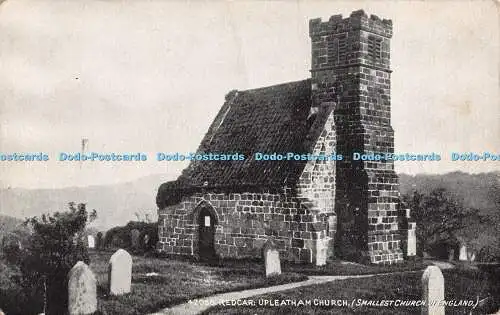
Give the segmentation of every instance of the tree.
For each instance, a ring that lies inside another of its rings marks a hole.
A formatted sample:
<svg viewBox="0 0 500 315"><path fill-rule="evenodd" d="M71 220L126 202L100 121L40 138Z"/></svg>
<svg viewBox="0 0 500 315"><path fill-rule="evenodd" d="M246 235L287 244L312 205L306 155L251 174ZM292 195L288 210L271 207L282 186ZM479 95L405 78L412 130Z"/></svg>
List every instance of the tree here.
<svg viewBox="0 0 500 315"><path fill-rule="evenodd" d="M28 230L19 228L8 233L2 238L1 245L1 252L3 252L3 256L7 262L14 265L18 265L22 259L23 255L23 248L27 246L30 238L30 234Z"/></svg>
<svg viewBox="0 0 500 315"><path fill-rule="evenodd" d="M81 203L76 206L72 201L69 205L69 211L63 212L57 212L52 215L44 215L40 218L34 217L27 219L25 223L31 226L33 230L30 244L22 266L23 276L33 283L44 286L46 299L45 314L50 315L65 314L67 309L67 274L77 261L81 260L88 264L90 260L82 235L86 225L97 217L95 210L88 212L85 204Z"/></svg>
<svg viewBox="0 0 500 315"><path fill-rule="evenodd" d="M412 212L412 217L416 220L417 224L416 235L420 253L427 251L433 246L437 244L443 244L450 245L456 243L456 233L467 226L468 219L477 216L477 210L465 208L462 200L460 200L443 188L437 188L427 194L420 193L419 191L414 191L413 195L404 195L403 200L408 205Z"/></svg>

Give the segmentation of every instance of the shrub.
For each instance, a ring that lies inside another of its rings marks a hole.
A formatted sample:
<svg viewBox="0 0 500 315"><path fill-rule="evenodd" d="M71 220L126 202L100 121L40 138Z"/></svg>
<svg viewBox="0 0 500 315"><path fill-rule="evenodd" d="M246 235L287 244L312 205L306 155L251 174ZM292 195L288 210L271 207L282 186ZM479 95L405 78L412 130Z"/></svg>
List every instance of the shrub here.
<svg viewBox="0 0 500 315"><path fill-rule="evenodd" d="M106 247L123 248L136 253L144 253L153 251L158 241L158 232L157 223L151 223L134 221L130 221L125 226L115 227L107 231L107 232L104 238L104 246ZM139 248L133 248L132 244L131 235L133 230L138 230L140 233L138 243L139 241ZM146 234L149 238L146 243Z"/></svg>
<svg viewBox="0 0 500 315"><path fill-rule="evenodd" d="M89 265L90 261L87 249L82 238L82 234L88 222L96 218L95 210L91 213L87 212L85 204L78 204L70 203L68 212L57 212L52 215L44 215L40 218L34 217L29 219L25 222L32 226L34 231L31 238L31 243L26 252L21 268L25 280L34 283L38 286L42 285L46 286L46 315L65 314L67 307L67 274L77 261L83 261Z"/></svg>
<svg viewBox="0 0 500 315"><path fill-rule="evenodd" d="M116 247L123 248L129 248L131 245L130 231L129 231L124 227L114 227L107 231L104 238L104 247L109 248L107 247L111 247L116 248Z"/></svg>

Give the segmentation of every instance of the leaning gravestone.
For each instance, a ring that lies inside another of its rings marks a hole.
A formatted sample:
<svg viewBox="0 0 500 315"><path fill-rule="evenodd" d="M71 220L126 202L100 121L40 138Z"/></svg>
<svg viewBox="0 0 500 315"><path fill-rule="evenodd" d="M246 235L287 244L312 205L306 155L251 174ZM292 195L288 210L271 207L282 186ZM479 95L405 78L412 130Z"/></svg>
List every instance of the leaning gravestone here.
<svg viewBox="0 0 500 315"><path fill-rule="evenodd" d="M131 291L132 258L130 254L126 251L122 249L118 249L111 257L109 263L108 275L109 285L109 291L111 295L120 295L128 293Z"/></svg>
<svg viewBox="0 0 500 315"><path fill-rule="evenodd" d="M421 311L422 315L445 315L444 296L444 279L440 269L436 266L430 266L426 268L422 277L422 287L423 291L422 295L423 305Z"/></svg>
<svg viewBox="0 0 500 315"><path fill-rule="evenodd" d="M281 265L279 256L279 252L277 249L276 245L273 240L268 240L263 247L264 261L265 263L266 277L269 277L281 274Z"/></svg>
<svg viewBox="0 0 500 315"><path fill-rule="evenodd" d="M81 261L78 261L68 273L69 280L68 285L68 311L70 315L83 315L92 314L97 311L97 296L96 279L88 265Z"/></svg>
<svg viewBox="0 0 500 315"><path fill-rule="evenodd" d="M134 229L131 232L131 244L133 249L138 249L139 247L140 230Z"/></svg>

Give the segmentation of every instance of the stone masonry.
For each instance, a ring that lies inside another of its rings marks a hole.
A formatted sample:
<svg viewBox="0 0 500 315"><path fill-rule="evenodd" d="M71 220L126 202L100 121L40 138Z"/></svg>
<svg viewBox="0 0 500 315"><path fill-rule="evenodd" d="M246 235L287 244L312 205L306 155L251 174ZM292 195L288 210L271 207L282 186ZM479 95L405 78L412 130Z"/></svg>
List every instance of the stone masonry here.
<svg viewBox="0 0 500 315"><path fill-rule="evenodd" d="M198 153L242 154L243 159L228 161L208 161L194 160L177 180L160 185L157 197L159 220L159 251L169 254L197 256L201 232L200 212L208 210L215 221L213 243L215 254L222 258L251 258L262 257L262 245L272 237L283 260L323 265L332 257L375 263L393 263L402 261L407 225L406 211L400 201L398 181L392 160L353 160L353 153L370 154L394 153L394 133L391 126L390 95L390 39L392 35L392 22L372 15L368 16L361 10L352 13L347 19L337 14L324 22L317 18L308 22L312 48L311 79L252 90L231 92L198 148ZM255 159L255 152L305 154L343 157L329 160L303 159L263 161Z"/></svg>
<svg viewBox="0 0 500 315"><path fill-rule="evenodd" d="M403 254L400 249L400 236L398 222L400 215L397 210L399 201L398 180L392 161L371 161L353 160L353 153L376 154L394 153L394 133L390 123L390 39L392 35L392 21L382 20L373 15L369 17L362 11L356 11L348 18L344 19L339 15L333 16L326 22L316 19L310 21L310 35L312 43L312 83L313 106L322 106L329 103L334 107L336 130L336 153L344 155L345 159L337 162L336 193L336 209L339 222L338 237L336 241L345 257L359 260L367 254L373 263L403 260Z"/></svg>
<svg viewBox="0 0 500 315"><path fill-rule="evenodd" d="M247 258L260 257L263 246L270 237L274 237L274 241L280 252L280 258L289 261L299 262L316 263L317 249L317 244L330 241L326 230L328 216L321 214L315 214L304 206L298 198L276 193L197 193L187 198L180 203L159 211L159 229L161 249L167 254L196 255L198 243L197 224L197 213L204 207L209 207L217 213L217 226L215 236L215 250L221 258Z"/></svg>

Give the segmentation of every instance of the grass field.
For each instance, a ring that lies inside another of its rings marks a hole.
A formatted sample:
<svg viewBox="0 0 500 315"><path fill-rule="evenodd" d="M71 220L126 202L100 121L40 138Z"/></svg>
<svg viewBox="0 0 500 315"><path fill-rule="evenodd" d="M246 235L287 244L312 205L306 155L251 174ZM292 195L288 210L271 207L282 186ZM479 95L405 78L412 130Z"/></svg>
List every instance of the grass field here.
<svg viewBox="0 0 500 315"><path fill-rule="evenodd" d="M211 295L216 293L281 284L289 282L305 280L308 276L287 272L278 277L266 278L263 263L258 264L253 262L233 262L227 265L219 265L211 266L207 264L185 260L176 260L164 258L133 256L132 293L117 297L107 295L107 264L113 252L99 253L92 253L90 267L94 272L98 281L98 299L99 311L103 314L144 314L155 311L168 306L181 303L193 298ZM148 273L158 273L158 276L147 276Z"/></svg>
<svg viewBox="0 0 500 315"><path fill-rule="evenodd" d="M115 315L147 314L175 304L181 303L193 298L201 297L223 292L250 288L254 288L305 280L307 276L289 272L284 273L278 277L266 278L263 263L236 261L229 263L228 266L218 265L212 266L197 262L186 260L137 256L133 256L132 283L132 293L117 297L107 295L108 281L108 263L113 251L99 252L90 252L91 260L90 267L95 274L98 284L98 304L99 314ZM16 283L21 274L16 266L10 266L0 259L0 307L9 315L27 315L41 313L43 299L23 292L21 286ZM147 273L157 273L157 276L148 276Z"/></svg>
<svg viewBox="0 0 500 315"><path fill-rule="evenodd" d="M375 277L337 281L325 284L312 286L251 298L255 306L221 307L215 307L208 310L204 315L213 314L396 314L400 315L407 314L420 314L420 307L414 307L362 306L358 299L371 301L390 300L421 300L421 280L422 272L408 272L389 275L380 275ZM476 301L478 296L482 298L491 297L486 304L474 310L471 314L485 314L492 313L499 307L498 286L497 280L491 275L478 270L464 269L459 268L442 271L445 278L445 300L472 300ZM286 300L303 301L311 301L312 306L258 306L267 302L277 301L281 303ZM446 314L467 314L471 311L471 307L447 307ZM348 301L349 306L333 306L331 300L343 300ZM330 305L317 306L321 300L325 304L330 300ZM355 306L350 304L354 300Z"/></svg>
<svg viewBox="0 0 500 315"><path fill-rule="evenodd" d="M420 262L407 262L403 264L390 266L371 266L335 261L323 267L282 263L283 274L278 277L266 279L263 261L253 261L225 260L213 265L181 259L133 256L132 293L117 297L107 295L108 281L107 277L108 261L114 251L91 252L91 267L98 281L98 302L99 314L145 314L178 304L194 298L208 296L218 293L268 286L304 280L310 275L328 275L369 274L417 270L422 270L427 264ZM259 297L253 300L278 300L319 299L323 300L340 299L350 300L359 298L369 300L392 299L419 299L421 271L412 273L385 275L370 278L340 281L327 284L301 288L290 291ZM354 308L326 306L297 308L290 307L254 307L218 308L210 310L207 314L347 314L417 314L421 311L416 308L400 308L360 307ZM482 298L488 296L498 296L498 286L496 292L490 279L497 279L478 270L472 270L466 266L460 266L458 270L444 270L446 282L446 299L475 299L478 295ZM0 308L16 307L17 312L6 312L10 315L24 315L35 314L39 312L23 312L20 308L28 309L34 303L27 293L22 293L13 280L20 275L14 266L9 266L0 260ZM467 309L447 309L447 314L459 313Z"/></svg>
<svg viewBox="0 0 500 315"><path fill-rule="evenodd" d="M404 271L416 271L425 269L430 263L419 260L409 260L401 263L389 265L365 265L334 260L323 266L315 266L308 264L295 264L287 262L283 262L283 270L290 272L297 272L308 275L353 275L374 274Z"/></svg>

